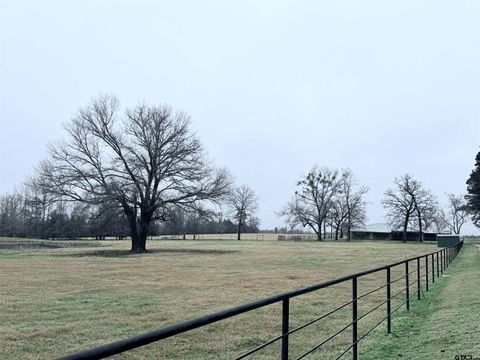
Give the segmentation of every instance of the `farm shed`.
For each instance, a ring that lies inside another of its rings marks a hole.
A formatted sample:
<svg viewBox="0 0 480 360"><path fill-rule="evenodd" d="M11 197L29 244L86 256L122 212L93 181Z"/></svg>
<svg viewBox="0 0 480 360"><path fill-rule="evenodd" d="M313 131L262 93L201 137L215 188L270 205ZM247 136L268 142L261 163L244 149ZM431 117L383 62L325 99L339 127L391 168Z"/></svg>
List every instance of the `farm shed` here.
<svg viewBox="0 0 480 360"><path fill-rule="evenodd" d="M390 225L381 223L376 223L378 224L373 224L365 226L364 228L352 229L351 233L352 239L363 240L390 240L391 238L392 229Z"/></svg>
<svg viewBox="0 0 480 360"><path fill-rule="evenodd" d="M456 245L460 240L460 236L459 235L445 234L438 234L437 237L438 247L448 247Z"/></svg>
<svg viewBox="0 0 480 360"><path fill-rule="evenodd" d="M393 228L390 224L379 223L375 224L368 225L363 228L356 229L352 230L352 239L363 240L390 240L403 241L403 231L397 228ZM437 233L425 232L423 234L423 241L437 241ZM407 241L418 241L419 237L419 232L408 230L407 233Z"/></svg>

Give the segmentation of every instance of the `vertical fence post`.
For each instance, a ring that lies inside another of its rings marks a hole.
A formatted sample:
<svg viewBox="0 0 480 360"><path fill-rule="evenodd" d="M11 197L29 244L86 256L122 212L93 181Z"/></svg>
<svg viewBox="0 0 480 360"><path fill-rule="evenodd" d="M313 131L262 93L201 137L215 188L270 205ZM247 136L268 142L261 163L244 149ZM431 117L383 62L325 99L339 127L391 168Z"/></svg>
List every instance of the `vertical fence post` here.
<svg viewBox="0 0 480 360"><path fill-rule="evenodd" d="M444 270L443 254L443 250L441 250L440 253L441 269L441 274L443 274Z"/></svg>
<svg viewBox="0 0 480 360"><path fill-rule="evenodd" d="M438 259L438 251L436 257L437 255L437 278L441 277L440 276L440 263Z"/></svg>
<svg viewBox="0 0 480 360"><path fill-rule="evenodd" d="M441 250L442 264L442 274L446 269L446 265L444 253L444 249Z"/></svg>
<svg viewBox="0 0 480 360"><path fill-rule="evenodd" d="M391 275L390 268L388 265L386 269L387 271L387 333L390 334L391 332Z"/></svg>
<svg viewBox="0 0 480 360"><path fill-rule="evenodd" d="M445 265L444 269L447 269L448 268L447 253L447 248L445 248L443 249L444 257L444 267Z"/></svg>
<svg viewBox="0 0 480 360"><path fill-rule="evenodd" d="M357 346L358 336L357 332L358 328L357 319L358 319L357 308L357 277L352 278L352 346L353 344L352 349L353 360L357 360L358 352Z"/></svg>
<svg viewBox="0 0 480 360"><path fill-rule="evenodd" d="M426 291L429 291L429 277L428 260L428 255L426 255L425 258L425 264L426 276L425 274L426 278Z"/></svg>
<svg viewBox="0 0 480 360"><path fill-rule="evenodd" d="M435 281L435 267L434 254L432 254L432 265L431 263L432 270L431 275L432 273L432 283L436 282Z"/></svg>
<svg viewBox="0 0 480 360"><path fill-rule="evenodd" d="M436 256L437 274L437 278L440 277L439 262L439 255L437 251Z"/></svg>
<svg viewBox="0 0 480 360"><path fill-rule="evenodd" d="M421 298L421 283L420 266L420 258L417 258L417 297L419 301Z"/></svg>
<svg viewBox="0 0 480 360"><path fill-rule="evenodd" d="M410 301L409 288L409 264L408 259L405 263L405 275L406 285L405 283L406 289L406 307L408 311L410 308L409 299Z"/></svg>
<svg viewBox="0 0 480 360"><path fill-rule="evenodd" d="M283 338L282 336L281 355L281 359L284 360L288 360L288 351L289 353L288 346L288 335L284 335L289 332L289 300L288 298L283 300L282 305L282 332Z"/></svg>

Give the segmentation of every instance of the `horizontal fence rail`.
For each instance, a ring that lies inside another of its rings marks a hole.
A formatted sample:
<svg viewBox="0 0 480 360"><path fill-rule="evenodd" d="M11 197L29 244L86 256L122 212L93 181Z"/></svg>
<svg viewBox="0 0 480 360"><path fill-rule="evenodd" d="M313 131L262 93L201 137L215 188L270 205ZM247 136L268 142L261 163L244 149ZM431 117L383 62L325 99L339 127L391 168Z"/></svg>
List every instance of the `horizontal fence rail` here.
<svg viewBox="0 0 480 360"><path fill-rule="evenodd" d="M281 323L282 333L268 341L234 358L237 360L246 358L272 344L280 342L280 359L285 360L290 359L289 344L289 336L331 315L340 310L351 306L351 322L347 324L306 352L296 357L296 360L303 359L348 329L351 329L352 337L351 345L342 351L336 359L340 359L350 352L354 360L358 359L358 344L376 328L386 321L386 333L392 333L392 315L404 306L410 310L410 301L414 296L420 301L424 287L426 292L439 276L444 273L463 246L463 240L455 245L434 252L400 261L394 263L319 283L311 286L283 293L190 320L132 337L62 357L60 360L101 359L118 354L164 339L180 334L257 309L280 302L282 307ZM338 284L347 282L351 280L351 300L324 314L296 328L290 329L289 325L290 311L290 299ZM384 284L360 295L358 293L358 279L363 276L385 271L385 280ZM358 324L360 320L387 304L387 310L385 316L371 328L366 331L362 336L358 337ZM387 292L384 301L359 316L358 311L358 300L383 289ZM392 280L392 269L403 266L403 275ZM392 284L403 281L402 290L392 294ZM403 296L403 302L392 310L392 299ZM410 264L416 264L415 268L411 269ZM422 267L424 269L422 280Z"/></svg>

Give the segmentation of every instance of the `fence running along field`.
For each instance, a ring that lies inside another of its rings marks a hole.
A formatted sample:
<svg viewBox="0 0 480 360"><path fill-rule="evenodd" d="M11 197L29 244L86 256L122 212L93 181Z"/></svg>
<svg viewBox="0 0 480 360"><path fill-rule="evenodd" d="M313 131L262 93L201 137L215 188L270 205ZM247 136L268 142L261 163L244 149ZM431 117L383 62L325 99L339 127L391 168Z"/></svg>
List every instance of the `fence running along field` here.
<svg viewBox="0 0 480 360"><path fill-rule="evenodd" d="M270 241L280 241L284 240L305 241L314 241L319 239L315 234L288 234L266 233L241 233L241 240ZM148 237L152 240L237 240L237 233L213 233L207 234L201 233L199 234L171 235L161 235ZM324 239L334 240L334 234L327 233Z"/></svg>
<svg viewBox="0 0 480 360"><path fill-rule="evenodd" d="M64 360L99 359L118 354L164 339L257 309L276 303L282 303L282 314L280 319L282 327L282 333L268 341L239 355L233 359L238 360L246 358L274 343L281 342L280 359L285 360L290 359L289 344L289 336L329 316L342 309L351 307L351 322L322 341L312 348L294 358L298 360L305 358L345 331L351 330L351 342L349 347L345 349L339 349L337 359L345 358L349 353L354 360L358 359L358 346L360 342L385 321L387 334L392 332L392 315L405 305L407 312L410 308L410 300L415 297L420 300L424 288L427 292L431 286L449 266L455 258L463 246L463 240L454 246L387 265L364 271L320 283L307 287L283 293L222 311L213 313L191 320L97 347L60 358ZM292 298L333 286L347 281L351 281L351 300L320 316L300 326L291 329L289 325L289 302ZM380 272L384 272L385 283L380 286L359 295L358 279L365 276ZM358 312L358 300L383 289L387 290L384 300L361 315ZM358 324L363 318L386 305L387 310L381 320L365 332L362 336L358 336ZM404 280L402 290L392 294L392 284ZM403 302L392 310L392 300L399 296L403 296ZM392 279L392 269L402 269L403 276Z"/></svg>

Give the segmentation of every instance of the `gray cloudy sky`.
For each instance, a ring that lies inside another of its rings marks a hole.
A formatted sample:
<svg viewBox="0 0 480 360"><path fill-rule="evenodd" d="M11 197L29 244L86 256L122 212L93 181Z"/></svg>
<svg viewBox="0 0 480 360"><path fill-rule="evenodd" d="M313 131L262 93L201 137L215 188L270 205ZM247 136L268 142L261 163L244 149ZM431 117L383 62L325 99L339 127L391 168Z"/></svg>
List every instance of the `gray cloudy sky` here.
<svg viewBox="0 0 480 360"><path fill-rule="evenodd" d="M218 165L227 166L239 182L252 186L259 196L262 227L272 227L283 223L275 214L293 194L296 180L314 164L351 168L363 184L369 187L369 222L382 222L384 213L380 203L383 193L396 176L409 172L433 190L443 204L446 192L463 193L480 141L480 1L383 1L172 1L28 1L0 0L0 192L7 192L22 181L45 154L47 143L62 136L62 124L92 97L102 93L115 93L126 107L141 101L166 103L191 114L194 126L210 155Z"/></svg>

